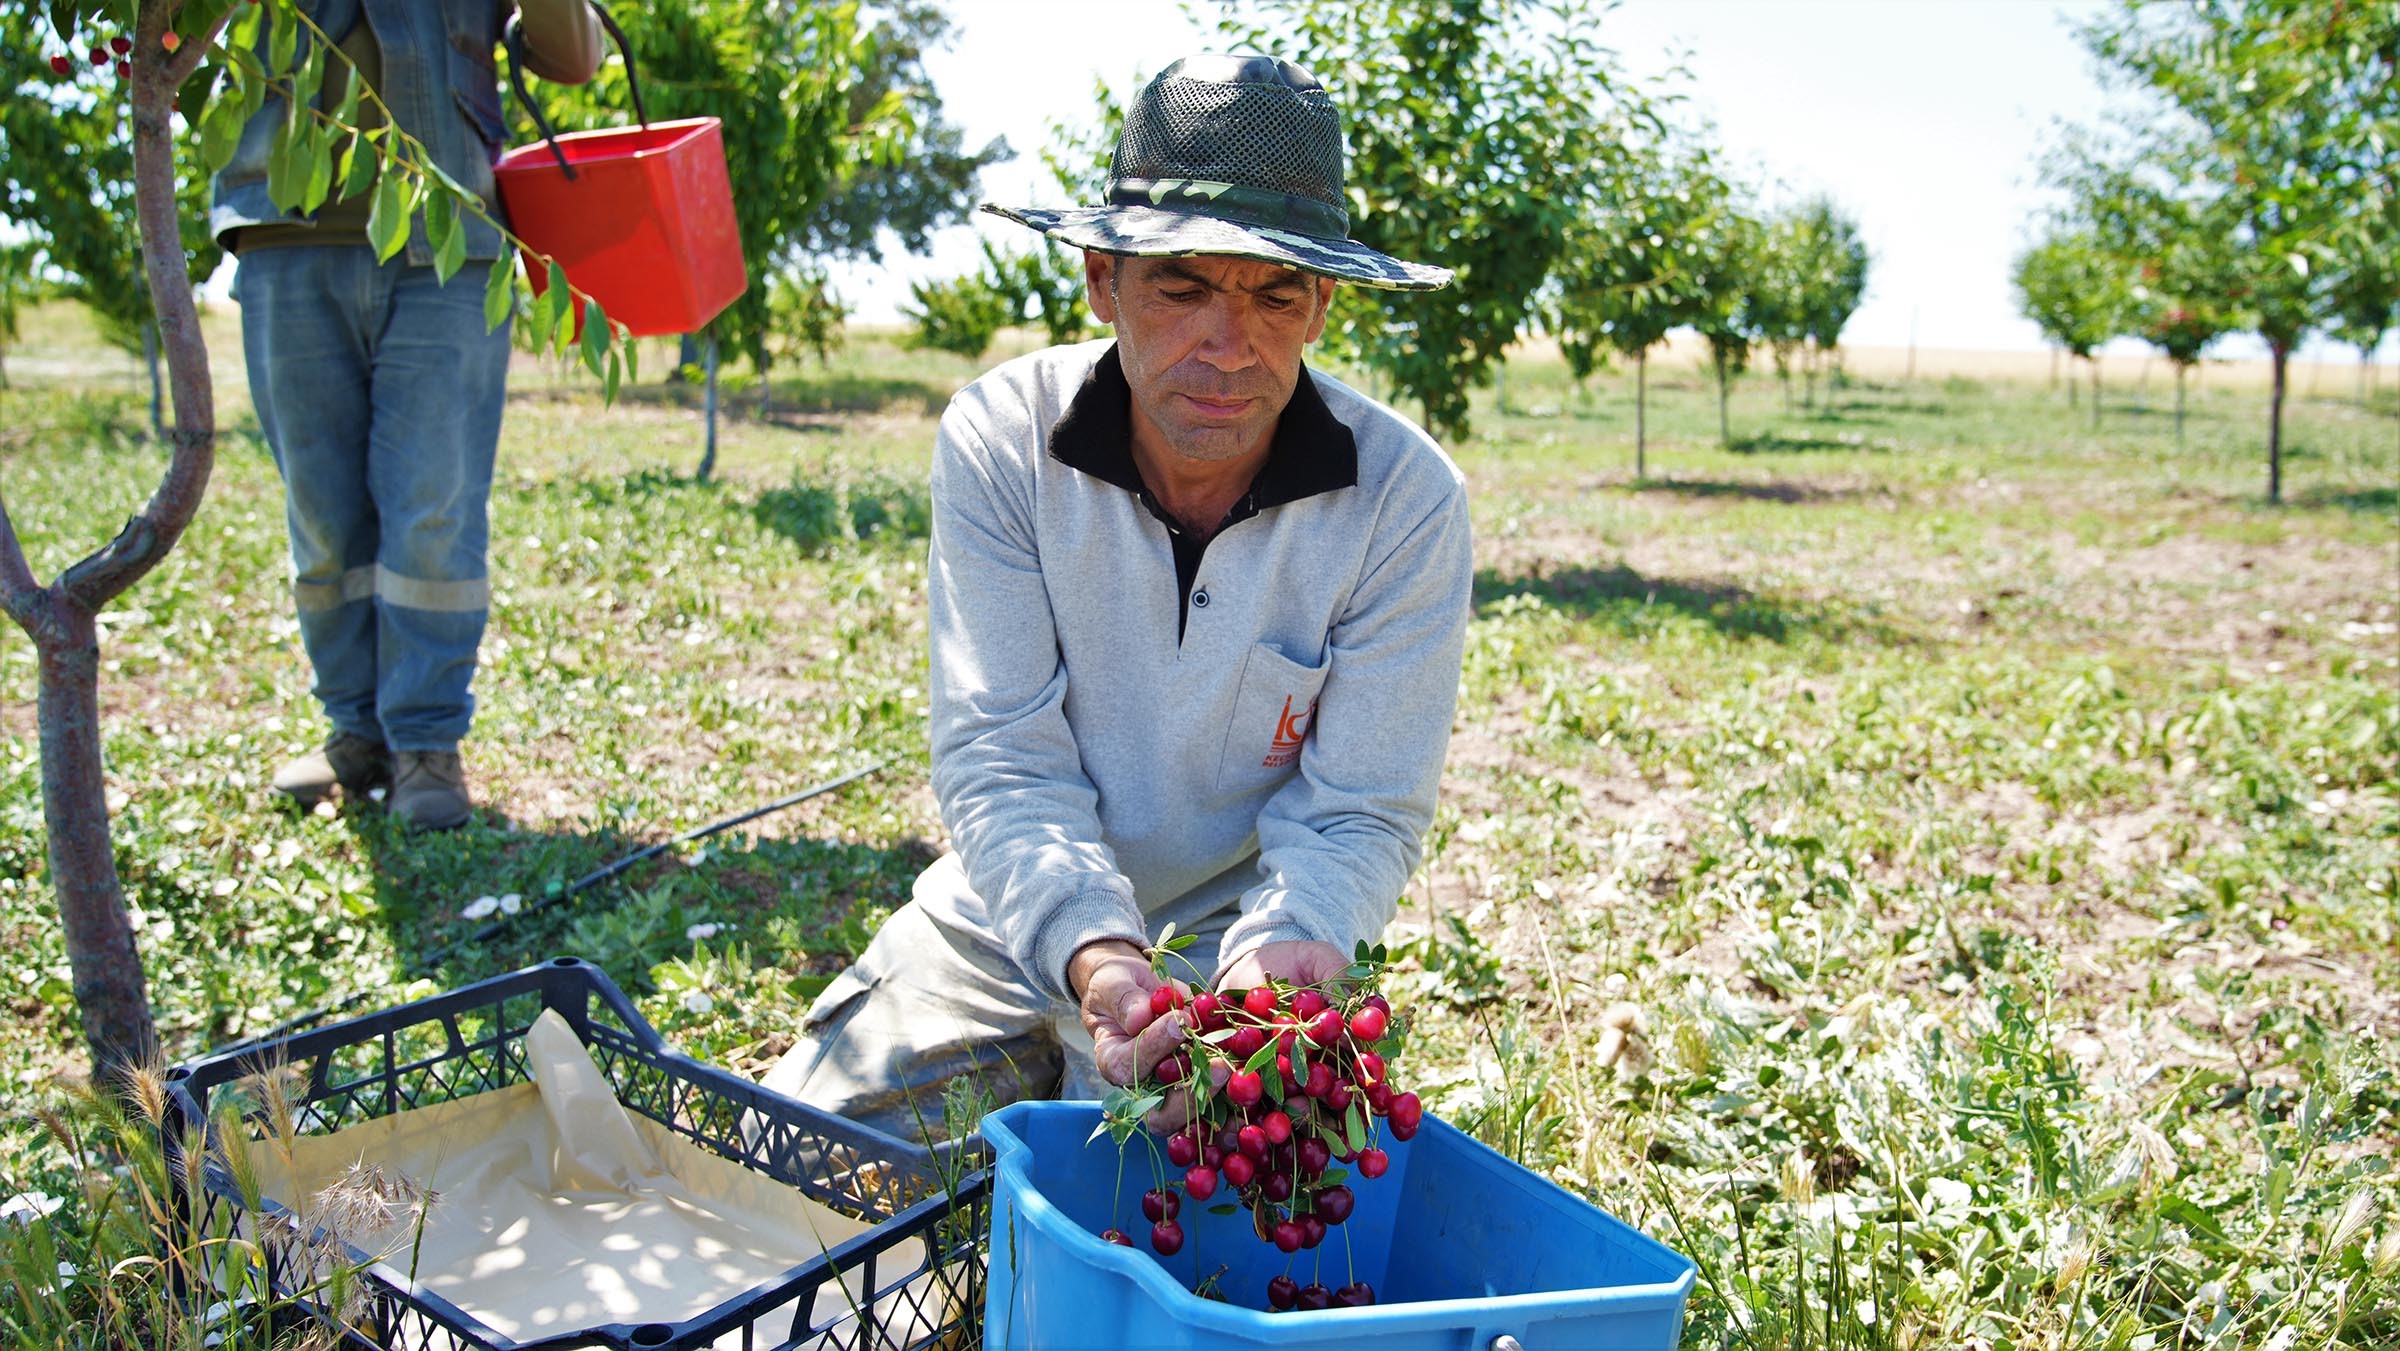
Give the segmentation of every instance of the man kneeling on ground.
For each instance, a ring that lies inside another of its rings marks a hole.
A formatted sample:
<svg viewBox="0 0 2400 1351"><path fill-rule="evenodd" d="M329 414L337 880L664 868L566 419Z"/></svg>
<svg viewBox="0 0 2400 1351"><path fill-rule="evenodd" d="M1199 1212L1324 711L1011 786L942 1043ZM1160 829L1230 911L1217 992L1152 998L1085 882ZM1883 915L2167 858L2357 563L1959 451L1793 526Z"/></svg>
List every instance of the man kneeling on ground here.
<svg viewBox="0 0 2400 1351"><path fill-rule="evenodd" d="M1473 571L1463 478L1434 442L1400 414L1303 365L1303 350L1323 332L1337 281L1412 291L1444 286L1449 272L1390 258L1348 239L1339 118L1324 89L1298 66L1258 55L1179 60L1141 92L1116 148L1107 204L1064 210L990 210L1084 250L1089 303L1115 340L1052 348L1003 364L957 394L941 422L933 460L930 577L932 780L955 850L930 866L857 963L823 993L767 1085L903 1138L940 1133L945 1085L975 1075L987 1105L1031 1097L1091 1098L1134 1080L1173 1049L1181 1019L1152 1017L1148 948L1168 926L1197 940L1175 956L1175 976L1227 988L1331 978L1384 929L1421 854L1454 711Z"/></svg>

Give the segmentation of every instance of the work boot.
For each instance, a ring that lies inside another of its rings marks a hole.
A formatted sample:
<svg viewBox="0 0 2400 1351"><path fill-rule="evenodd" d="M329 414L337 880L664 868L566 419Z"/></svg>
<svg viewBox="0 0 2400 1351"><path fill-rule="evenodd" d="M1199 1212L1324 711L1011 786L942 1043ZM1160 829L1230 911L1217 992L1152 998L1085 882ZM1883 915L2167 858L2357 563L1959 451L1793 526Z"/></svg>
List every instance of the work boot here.
<svg viewBox="0 0 2400 1351"><path fill-rule="evenodd" d="M392 756L381 740L337 731L315 752L282 766L273 777L272 789L292 799L303 810L311 809L331 796L337 787L352 801L363 802L378 788L388 788L392 779Z"/></svg>
<svg viewBox="0 0 2400 1351"><path fill-rule="evenodd" d="M386 810L412 831L445 831L464 825L471 815L471 805L460 756L456 751L402 751L395 753L392 789L386 800Z"/></svg>

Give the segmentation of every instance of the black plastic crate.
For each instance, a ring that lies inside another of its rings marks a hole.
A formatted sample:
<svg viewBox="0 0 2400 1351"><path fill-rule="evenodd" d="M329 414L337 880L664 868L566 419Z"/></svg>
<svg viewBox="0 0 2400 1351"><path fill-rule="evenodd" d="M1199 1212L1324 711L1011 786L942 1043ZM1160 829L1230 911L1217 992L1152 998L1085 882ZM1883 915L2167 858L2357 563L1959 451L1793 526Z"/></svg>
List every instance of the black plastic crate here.
<svg viewBox="0 0 2400 1351"><path fill-rule="evenodd" d="M285 1075L293 1129L303 1136L524 1082L524 1034L544 1010L556 1010L583 1042L625 1106L701 1146L876 1227L683 1324L608 1325L539 1341L539 1347L694 1348L966 1351L979 1346L985 1266L980 1246L987 1224L992 1179L979 1141L930 1151L767 1091L746 1078L672 1051L598 967L578 959L559 959L378 1013L205 1059L171 1071L170 1149L180 1158L232 1106L252 1140L272 1130L255 1074ZM502 1336L388 1264L366 1265L347 1344L385 1351L513 1351L534 1345ZM207 1240L274 1230L246 1211L220 1149L205 1149L201 1194L179 1198L182 1215L198 1230L178 1246L200 1255L198 1300L227 1289L222 1262L242 1260L243 1245ZM310 1263L302 1243L261 1242L273 1290L312 1311ZM849 1300L823 1322L812 1321L819 1290L844 1273L872 1298ZM920 1259L893 1252L911 1239L921 1240ZM353 1267L366 1255L342 1245ZM291 1217L270 1199L267 1215Z"/></svg>

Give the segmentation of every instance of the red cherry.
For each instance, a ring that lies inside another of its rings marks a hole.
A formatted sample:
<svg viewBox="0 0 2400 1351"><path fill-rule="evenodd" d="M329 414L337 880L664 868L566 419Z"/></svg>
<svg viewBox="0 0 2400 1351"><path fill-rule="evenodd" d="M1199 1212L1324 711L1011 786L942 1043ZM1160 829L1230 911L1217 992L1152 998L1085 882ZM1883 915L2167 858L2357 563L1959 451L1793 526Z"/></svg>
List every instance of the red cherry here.
<svg viewBox="0 0 2400 1351"><path fill-rule="evenodd" d="M1223 1179L1237 1189L1248 1186L1257 1176L1257 1162L1247 1155L1236 1153L1224 1157L1221 1167Z"/></svg>
<svg viewBox="0 0 2400 1351"><path fill-rule="evenodd" d="M1279 1250L1288 1254L1297 1251L1302 1245L1304 1234L1302 1226L1292 1221L1287 1220L1275 1224L1272 1233L1272 1241Z"/></svg>
<svg viewBox="0 0 2400 1351"><path fill-rule="evenodd" d="M1390 1117L1394 1127L1404 1126L1412 1130L1419 1124L1423 1115L1423 1106L1418 1096L1412 1092L1399 1094L1391 1100Z"/></svg>
<svg viewBox="0 0 2400 1351"><path fill-rule="evenodd" d="M1328 1008L1321 1011L1306 1023L1305 1030L1309 1039L1318 1046L1329 1047L1339 1042L1346 1031L1346 1023L1338 1010Z"/></svg>
<svg viewBox="0 0 2400 1351"><path fill-rule="evenodd" d="M1391 1012L1391 1007L1388 1001L1379 994L1371 994L1362 1002L1363 1006L1373 1008L1384 1014L1388 1017Z"/></svg>
<svg viewBox="0 0 2400 1351"><path fill-rule="evenodd" d="M1166 1188L1156 1188L1144 1193L1140 1206L1145 1218L1153 1222L1177 1219L1180 1209L1180 1195Z"/></svg>
<svg viewBox="0 0 2400 1351"><path fill-rule="evenodd" d="M1314 1201L1315 1214L1322 1217L1327 1225L1341 1225L1354 1213L1355 1195L1347 1186L1335 1185L1318 1193Z"/></svg>
<svg viewBox="0 0 2400 1351"><path fill-rule="evenodd" d="M1215 1169L1203 1166L1194 1166L1188 1170L1185 1176L1186 1193L1195 1201L1204 1201L1214 1194L1218 1185L1218 1174Z"/></svg>
<svg viewBox="0 0 2400 1351"><path fill-rule="evenodd" d="M1362 1307L1372 1305L1376 1302L1372 1287L1364 1281L1356 1281L1334 1291L1334 1304L1339 1307Z"/></svg>
<svg viewBox="0 0 2400 1351"><path fill-rule="evenodd" d="M1361 1151L1357 1160L1357 1169L1364 1178L1373 1179L1383 1176L1388 1169L1389 1157L1383 1150L1371 1147Z"/></svg>
<svg viewBox="0 0 2400 1351"><path fill-rule="evenodd" d="M1238 1106L1247 1108L1256 1105L1264 1096L1262 1077L1254 1071L1240 1070L1231 1075L1226 1084L1225 1091L1229 1100Z"/></svg>
<svg viewBox="0 0 2400 1351"><path fill-rule="evenodd" d="M1200 1165L1212 1169L1218 1168L1222 1163L1225 1153L1221 1146L1212 1143L1203 1147L1200 1159Z"/></svg>
<svg viewBox="0 0 2400 1351"><path fill-rule="evenodd" d="M1191 999L1190 1008L1197 1031L1204 1033L1215 1031L1222 1026L1220 1014L1221 1002L1214 992L1202 992Z"/></svg>
<svg viewBox="0 0 2400 1351"><path fill-rule="evenodd" d="M1385 1065L1381 1056L1373 1052L1360 1052L1356 1058L1357 1070L1356 1074L1357 1082L1363 1087L1383 1081Z"/></svg>
<svg viewBox="0 0 2400 1351"><path fill-rule="evenodd" d="M1377 1082L1367 1087L1364 1094L1372 1110L1379 1115L1387 1114L1394 1096L1388 1082Z"/></svg>
<svg viewBox="0 0 2400 1351"><path fill-rule="evenodd" d="M73 66L69 58L63 55L54 55L50 60L50 66L57 75L64 76L70 75L73 70Z"/></svg>
<svg viewBox="0 0 2400 1351"><path fill-rule="evenodd" d="M1331 1307L1332 1294L1326 1287L1313 1282L1300 1288L1297 1294L1297 1307L1304 1310L1321 1310Z"/></svg>
<svg viewBox="0 0 2400 1351"><path fill-rule="evenodd" d="M1293 1178L1289 1172L1278 1171L1266 1174L1261 1186L1261 1191L1267 1201L1278 1204L1288 1201L1292 1196L1294 1189Z"/></svg>
<svg viewBox="0 0 2400 1351"><path fill-rule="evenodd" d="M1414 1125L1402 1125L1395 1121L1391 1125L1391 1130L1395 1139L1405 1142L1412 1139L1421 1127Z"/></svg>
<svg viewBox="0 0 2400 1351"><path fill-rule="evenodd" d="M1166 1153L1171 1163L1177 1167L1188 1168L1198 1162L1201 1156L1201 1147L1196 1137L1188 1132L1180 1132L1168 1138Z"/></svg>
<svg viewBox="0 0 2400 1351"><path fill-rule="evenodd" d="M1325 1107L1334 1112L1341 1112L1349 1106L1352 1096L1351 1086L1341 1081L1335 1081L1321 1097Z"/></svg>
<svg viewBox="0 0 2400 1351"><path fill-rule="evenodd" d="M1260 1028L1246 1026L1238 1029L1222 1043L1226 1054L1238 1063L1246 1064L1250 1058L1261 1050L1265 1044L1266 1035Z"/></svg>
<svg viewBox="0 0 2400 1351"><path fill-rule="evenodd" d="M1192 1067L1188 1057L1179 1052L1161 1061L1153 1072L1156 1078L1167 1083L1182 1083L1191 1077Z"/></svg>
<svg viewBox="0 0 2400 1351"><path fill-rule="evenodd" d="M1289 1141L1292 1134L1292 1121L1284 1111L1271 1111L1262 1118L1257 1127L1269 1144L1281 1145Z"/></svg>
<svg viewBox="0 0 2400 1351"><path fill-rule="evenodd" d="M1259 1125L1244 1125L1237 1134L1237 1147L1240 1154L1254 1160L1263 1160L1267 1155L1271 1141L1265 1129Z"/></svg>
<svg viewBox="0 0 2400 1351"><path fill-rule="evenodd" d="M1302 1091L1307 1097L1322 1098L1333 1085L1334 1079L1332 1068L1321 1062L1310 1065Z"/></svg>
<svg viewBox="0 0 2400 1351"><path fill-rule="evenodd" d="M1332 1154L1330 1148L1321 1140L1312 1137L1299 1142L1296 1159L1299 1173L1304 1176L1315 1176L1323 1173L1331 1161Z"/></svg>
<svg viewBox="0 0 2400 1351"><path fill-rule="evenodd" d="M132 44L130 39L122 34L110 39L109 46L111 51L120 56L127 54L131 50Z"/></svg>
<svg viewBox="0 0 2400 1351"><path fill-rule="evenodd" d="M1180 1005L1181 999L1179 992L1171 985L1161 985L1152 991L1150 998L1150 1008L1154 1017L1163 1016Z"/></svg>
<svg viewBox="0 0 2400 1351"><path fill-rule="evenodd" d="M1299 1285L1289 1275L1278 1275L1270 1279L1268 1286L1268 1300L1272 1308L1279 1310L1291 1310L1298 1304Z"/></svg>
<svg viewBox="0 0 2400 1351"><path fill-rule="evenodd" d="M1133 1246L1131 1238L1118 1229L1112 1227L1102 1231L1100 1236L1107 1242L1129 1248Z"/></svg>
<svg viewBox="0 0 2400 1351"><path fill-rule="evenodd" d="M90 61L93 66L98 67L107 65L110 60L110 56L105 47L94 47L90 54Z"/></svg>
<svg viewBox="0 0 2400 1351"><path fill-rule="evenodd" d="M121 79L130 79L131 71L130 62L123 60L118 60L115 64L115 73Z"/></svg>
<svg viewBox="0 0 2400 1351"><path fill-rule="evenodd" d="M1327 1007L1328 1001L1320 992L1312 989L1304 989L1295 993L1292 1000L1292 1011L1297 1019L1304 1022L1310 1020Z"/></svg>
<svg viewBox="0 0 2400 1351"><path fill-rule="evenodd" d="M172 53L178 50L182 41L178 33L170 30L161 34L161 47L167 52Z"/></svg>
<svg viewBox="0 0 2400 1351"><path fill-rule="evenodd" d="M1153 1225L1151 1236L1152 1245L1162 1256L1171 1256L1180 1250L1184 1240L1183 1230L1175 1220L1162 1220Z"/></svg>
<svg viewBox="0 0 2400 1351"><path fill-rule="evenodd" d="M1322 1217L1312 1214L1298 1217L1297 1222L1303 1227L1303 1246L1312 1249L1317 1247L1322 1243L1328 1227Z"/></svg>
<svg viewBox="0 0 2400 1351"><path fill-rule="evenodd" d="M1352 1036L1362 1043L1371 1044L1381 1040L1388 1027L1388 1015L1370 1005L1351 1015L1348 1025Z"/></svg>
<svg viewBox="0 0 2400 1351"><path fill-rule="evenodd" d="M1243 1007L1254 1018L1264 1020L1274 1013L1278 1002L1272 990L1265 986L1258 986L1248 991L1243 1001Z"/></svg>

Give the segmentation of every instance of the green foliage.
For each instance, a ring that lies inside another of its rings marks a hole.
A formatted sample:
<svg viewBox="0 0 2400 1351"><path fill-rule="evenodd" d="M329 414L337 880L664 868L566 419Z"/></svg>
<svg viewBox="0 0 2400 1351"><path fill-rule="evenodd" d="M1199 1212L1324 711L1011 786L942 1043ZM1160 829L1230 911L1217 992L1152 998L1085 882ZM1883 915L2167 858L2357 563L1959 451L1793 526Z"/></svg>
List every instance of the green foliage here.
<svg viewBox="0 0 2400 1351"><path fill-rule="evenodd" d="M59 77L48 63L57 43L44 8L30 4L0 4L0 177L0 215L29 232L31 248L13 247L6 265L20 286L35 278L94 308L113 344L138 352L152 316L135 212L129 105L123 81L74 52L75 76ZM186 174L178 181L178 205L186 273L195 284L213 272L223 255L206 228L207 183L204 175ZM79 31L102 35L115 28L114 19Z"/></svg>
<svg viewBox="0 0 2400 1351"><path fill-rule="evenodd" d="M874 164L891 171L918 128L910 113L939 109L913 81L914 60L894 57L879 66L875 36L854 5L794 5L771 0L708 0L696 4L619 6L649 114L654 119L712 116L721 120L726 155L736 183L735 208L743 252L754 279L804 267L814 248L864 249L875 224L894 212L932 228L946 210L941 169L927 183L887 172L859 199L837 208L832 205L852 175ZM625 125L633 116L622 63L611 63L587 86L539 89L561 128ZM712 325L720 340L764 374L773 364L774 286L752 285ZM881 92L861 109L853 97L879 83ZM918 12L893 19L904 28Z"/></svg>
<svg viewBox="0 0 2400 1351"><path fill-rule="evenodd" d="M1554 327L1571 371L1581 380L1596 369L1603 348L1632 359L1663 340L1670 330L1699 319L1717 296L1738 299L1745 278L1720 269L1730 262L1717 233L1733 228L1726 207L1729 191L1710 169L1704 149L1670 145L1631 152L1614 166L1614 175L1599 196L1603 211L1574 224L1556 281L1558 292Z"/></svg>
<svg viewBox="0 0 2400 1351"><path fill-rule="evenodd" d="M964 220L974 207L977 177L984 168L1014 157L1005 139L996 138L975 152L964 150L962 132L944 119L942 101L923 65L925 54L949 45L951 21L932 0L901 0L874 12L870 49L857 81L848 92L848 112L853 126L867 126L887 97L897 96L907 121L906 140L894 150L853 165L845 181L808 219L805 253L821 257L848 257L881 262L887 237L911 255L928 253L934 232Z"/></svg>
<svg viewBox="0 0 2400 1351"><path fill-rule="evenodd" d="M910 285L914 306L902 306L902 313L913 327L906 341L909 346L949 352L972 359L980 358L1000 330L1020 318L1019 306L982 273L952 279L917 282Z"/></svg>
<svg viewBox="0 0 2400 1351"><path fill-rule="evenodd" d="M1044 241L1021 253L1002 253L987 240L983 244L984 264L980 279L1008 307L1011 325L1029 320L1039 324L1052 344L1072 343L1086 337L1092 328L1084 306L1085 281L1081 252Z"/></svg>
<svg viewBox="0 0 2400 1351"><path fill-rule="evenodd" d="M1454 268L1452 287L1428 294L1342 287L1325 334L1330 352L1368 367L1421 407L1428 430L1456 439L1468 429L1468 391L1489 382L1504 351L1536 319L1543 287L1569 252L1571 232L1597 209L1632 139L1656 128L1648 103L1622 79L1587 7L1562 0L1467 0L1433 7L1406 0L1260 0L1255 17L1229 12L1219 24L1229 42L1295 59L1319 78L1344 116L1352 238L1388 254Z"/></svg>
<svg viewBox="0 0 2400 1351"><path fill-rule="evenodd" d="M821 272L803 269L777 273L768 280L770 333L785 350L809 353L822 367L844 340L844 324L850 312L833 291Z"/></svg>
<svg viewBox="0 0 2400 1351"><path fill-rule="evenodd" d="M1839 346L1840 334L1863 299L1872 259L1855 220L1827 197L1815 197L1801 204L1789 217L1789 239L1801 281L1801 313L1805 335L1818 351L1830 351Z"/></svg>
<svg viewBox="0 0 2400 1351"><path fill-rule="evenodd" d="M2167 115L2130 133L2095 166L2156 183L2175 198L2220 203L2241 296L2253 330L2275 350L2289 352L2310 329L2336 322L2331 286L2348 258L2389 258L2400 251L2400 155L2400 9L2338 0L2260 0L2187 6L2147 0L2121 0L2117 8L2084 27L2085 44L2122 80L2150 94Z"/></svg>

